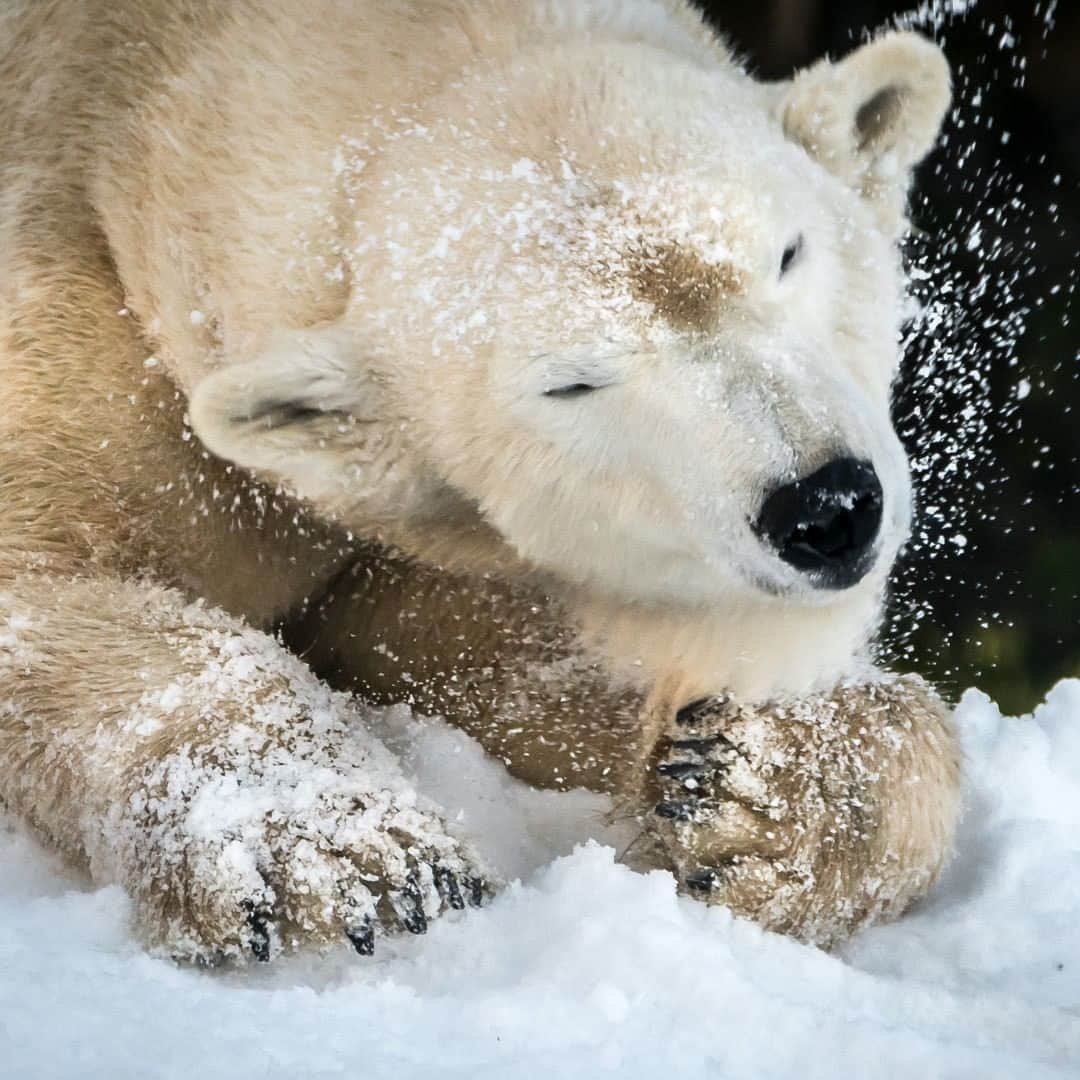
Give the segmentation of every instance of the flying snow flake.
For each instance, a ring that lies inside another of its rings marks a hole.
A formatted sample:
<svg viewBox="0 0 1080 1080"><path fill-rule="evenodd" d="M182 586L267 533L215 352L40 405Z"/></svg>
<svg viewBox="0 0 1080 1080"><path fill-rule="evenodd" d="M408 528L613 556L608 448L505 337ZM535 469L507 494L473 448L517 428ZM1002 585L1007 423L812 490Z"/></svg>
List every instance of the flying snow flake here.
<svg viewBox="0 0 1080 1080"><path fill-rule="evenodd" d="M932 198L916 192L912 203L916 229L906 242L912 314L904 335L905 369L897 397L896 426L909 450L916 497L916 518L911 541L893 578L888 650L925 665L929 659L907 645L918 625L942 627L947 646L957 607L967 611L1001 594L1003 586L989 574L974 579L957 571L958 559L979 558L993 536L1007 537L1029 527L1018 522L1016 454L1001 454L1002 441L1032 450L1030 469L1049 471L1050 459L1036 448L1043 442L1023 426L1032 412L1021 407L1037 385L1045 396L1046 383L1032 368L1049 354L1029 346L1033 326L1045 327L1050 307L1067 326L1078 277L1074 269L1053 270L1039 241L1058 226L1062 211L1056 200L1034 195L1000 155L1010 136L1001 130L1000 96L1024 87L1028 56L1037 55L1038 40L1026 40L1013 19L995 14L975 0L929 0L895 20L897 25L933 36L949 52L950 37L980 37L984 43L975 63L954 64L954 105L937 151L923 169L936 186ZM1034 3L1035 35L1045 39L1054 26L1056 3ZM1062 185L1061 175L1045 167L1042 171L1053 188ZM939 666L935 677L946 680L957 673ZM972 592L958 604L958 588ZM1059 366L1077 360L1063 354Z"/></svg>

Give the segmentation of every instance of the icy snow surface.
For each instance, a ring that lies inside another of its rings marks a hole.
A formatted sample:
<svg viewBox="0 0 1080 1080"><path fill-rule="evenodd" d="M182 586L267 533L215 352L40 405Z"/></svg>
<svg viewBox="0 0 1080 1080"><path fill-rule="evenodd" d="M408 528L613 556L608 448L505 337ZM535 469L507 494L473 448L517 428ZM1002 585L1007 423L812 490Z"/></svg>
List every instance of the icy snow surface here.
<svg viewBox="0 0 1080 1080"><path fill-rule="evenodd" d="M1080 679L1061 682L1032 717L1005 719L984 695L969 690L957 713L968 761L967 811L956 860L930 900L899 923L869 932L838 956L824 955L676 895L668 874L639 876L615 864L611 847L574 842L598 830L603 803L593 796L537 794L509 780L460 734L391 709L380 720L418 782L453 808L500 868L522 879L482 912L447 918L423 937L396 942L371 961L342 950L234 972L197 972L146 955L128 934L126 898L115 888L91 891L14 826L0 826L0 1076L6 1078L303 1078L732 1077L1034 1077L1080 1075Z"/></svg>

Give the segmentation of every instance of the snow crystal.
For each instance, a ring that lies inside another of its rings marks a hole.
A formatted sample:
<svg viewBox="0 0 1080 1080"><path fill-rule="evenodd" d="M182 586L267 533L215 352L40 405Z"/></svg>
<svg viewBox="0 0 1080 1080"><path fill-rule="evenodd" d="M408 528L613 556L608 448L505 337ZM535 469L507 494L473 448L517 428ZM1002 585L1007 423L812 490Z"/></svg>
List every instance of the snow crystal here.
<svg viewBox="0 0 1080 1080"><path fill-rule="evenodd" d="M129 935L129 905L118 888L91 890L12 825L0 829L0 1076L16 1078L287 1078L362 1075L366 1078L697 1077L1066 1077L1080 1066L1080 679L1059 683L1033 717L1007 718L981 693L968 691L956 717L967 760L967 809L955 861L928 900L898 923L869 931L834 956L797 944L677 894L667 873L636 874L616 864L611 846L574 841L597 833L605 802L595 795L536 792L510 779L464 735L398 707L379 714L378 729L422 787L452 809L503 873L521 878L483 911L443 918L424 937L388 941L374 960L359 959L348 947L234 971L201 972L149 957Z"/></svg>

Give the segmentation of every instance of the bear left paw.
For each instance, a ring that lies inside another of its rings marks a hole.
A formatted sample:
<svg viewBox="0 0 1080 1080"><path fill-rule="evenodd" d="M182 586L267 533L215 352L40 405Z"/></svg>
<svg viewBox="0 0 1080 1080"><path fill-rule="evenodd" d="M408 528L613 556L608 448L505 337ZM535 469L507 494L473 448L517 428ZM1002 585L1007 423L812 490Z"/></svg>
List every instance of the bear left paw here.
<svg viewBox="0 0 1080 1080"><path fill-rule="evenodd" d="M654 808L656 822L653 831L666 850L681 886L694 896L731 907L738 913L761 917L761 903L783 890L802 892L811 886L813 876L789 857L793 850L789 805L768 769L758 770L750 753L717 727L727 705L723 699L709 699L680 710L677 720L680 729L662 744L654 768L659 796Z"/></svg>
<svg viewBox="0 0 1080 1080"><path fill-rule="evenodd" d="M681 709L652 758L653 813L633 859L669 868L687 893L724 906L765 926L826 947L868 923L898 914L929 887L947 854L957 810L957 754L942 703L922 680L881 675L879 679L851 684L794 702L736 706L720 698L703 700Z"/></svg>

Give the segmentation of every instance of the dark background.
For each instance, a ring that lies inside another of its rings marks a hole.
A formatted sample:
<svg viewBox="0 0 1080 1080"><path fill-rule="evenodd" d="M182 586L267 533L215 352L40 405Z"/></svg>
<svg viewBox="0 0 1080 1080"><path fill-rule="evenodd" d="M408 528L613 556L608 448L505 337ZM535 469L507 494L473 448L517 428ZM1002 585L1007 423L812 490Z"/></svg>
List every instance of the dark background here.
<svg viewBox="0 0 1080 1080"><path fill-rule="evenodd" d="M702 8L760 78L779 78L827 53L836 58L898 17L942 43L953 67L956 101L939 150L920 168L911 208L917 234L906 244L919 298L930 306L909 330L894 415L912 457L919 505L915 535L895 574L882 653L893 666L923 671L953 698L968 685L981 686L1011 712L1032 709L1058 677L1080 674L1080 334L1073 322L1080 227L1080 2L982 0L965 13L939 16L906 5L858 0L698 0Z"/></svg>

